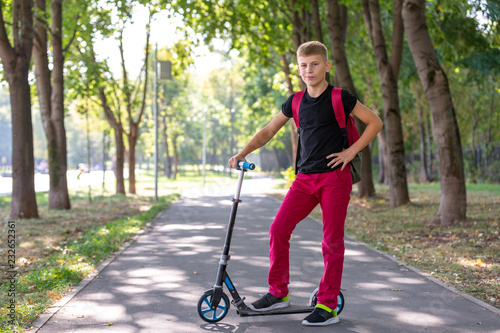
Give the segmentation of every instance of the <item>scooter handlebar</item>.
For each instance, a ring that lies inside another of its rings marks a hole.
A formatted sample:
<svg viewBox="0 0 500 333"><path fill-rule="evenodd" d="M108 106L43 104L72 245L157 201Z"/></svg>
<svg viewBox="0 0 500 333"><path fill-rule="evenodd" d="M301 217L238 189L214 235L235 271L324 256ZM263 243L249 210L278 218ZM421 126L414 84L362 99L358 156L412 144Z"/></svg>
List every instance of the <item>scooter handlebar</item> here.
<svg viewBox="0 0 500 333"><path fill-rule="evenodd" d="M254 163L246 162L242 161L238 161L237 163L237 167L241 169L252 170L256 169L254 168L256 167Z"/></svg>

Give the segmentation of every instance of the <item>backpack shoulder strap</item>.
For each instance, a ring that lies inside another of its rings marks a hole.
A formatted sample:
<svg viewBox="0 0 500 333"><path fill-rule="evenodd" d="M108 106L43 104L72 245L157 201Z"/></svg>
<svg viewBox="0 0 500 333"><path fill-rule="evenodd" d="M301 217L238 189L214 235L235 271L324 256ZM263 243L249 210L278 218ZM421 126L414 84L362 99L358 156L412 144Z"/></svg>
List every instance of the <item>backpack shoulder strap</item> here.
<svg viewBox="0 0 500 333"><path fill-rule="evenodd" d="M340 128L342 129L346 127L345 113L342 101L341 94L342 89L341 88L333 87L331 95L332 105L335 115L336 118Z"/></svg>
<svg viewBox="0 0 500 333"><path fill-rule="evenodd" d="M299 119L298 115L300 107L301 102L305 91L299 91L294 94L292 101L292 111L294 120L297 128L299 128Z"/></svg>
<svg viewBox="0 0 500 333"><path fill-rule="evenodd" d="M347 141L349 146L350 146L359 139L360 135L355 126L354 118L350 114L346 122L344 109L341 96L342 89L340 88L333 87L332 92L332 104L335 114L338 123L340 128L343 133L344 137L347 136Z"/></svg>

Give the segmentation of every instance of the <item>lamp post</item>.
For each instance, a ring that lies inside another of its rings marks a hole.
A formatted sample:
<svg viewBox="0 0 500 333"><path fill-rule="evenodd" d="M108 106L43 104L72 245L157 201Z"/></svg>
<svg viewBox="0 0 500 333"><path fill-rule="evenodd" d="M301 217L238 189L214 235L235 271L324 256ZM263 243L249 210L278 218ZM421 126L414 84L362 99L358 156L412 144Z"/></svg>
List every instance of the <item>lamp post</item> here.
<svg viewBox="0 0 500 333"><path fill-rule="evenodd" d="M230 157L234 156L234 119L235 109L233 108L231 108L230 113L231 130L230 145ZM232 172L231 167L229 170L229 174L231 177Z"/></svg>
<svg viewBox="0 0 500 333"><path fill-rule="evenodd" d="M207 139L207 123L206 108L203 108L203 114L204 118L203 123L203 144L202 163L202 184L204 187L205 183L206 165L206 159Z"/></svg>
<svg viewBox="0 0 500 333"><path fill-rule="evenodd" d="M158 143L158 80L172 80L171 69L172 65L170 61L158 61L157 50L157 43L155 46L154 75L154 96L153 107L154 129L154 200L156 201L158 198L158 156L159 152ZM158 65L160 65L160 74L158 78Z"/></svg>
<svg viewBox="0 0 500 333"><path fill-rule="evenodd" d="M154 128L154 200L157 201L158 199L158 71L157 67L158 63L157 54L157 45L155 45L155 49L154 72L154 97L153 106Z"/></svg>

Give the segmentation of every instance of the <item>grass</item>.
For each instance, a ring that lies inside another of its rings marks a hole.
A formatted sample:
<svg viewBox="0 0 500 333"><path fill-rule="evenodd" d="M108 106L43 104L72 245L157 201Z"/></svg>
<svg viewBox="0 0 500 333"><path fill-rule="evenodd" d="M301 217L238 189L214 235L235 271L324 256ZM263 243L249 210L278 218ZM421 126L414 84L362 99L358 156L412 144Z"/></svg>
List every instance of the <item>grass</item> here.
<svg viewBox="0 0 500 333"><path fill-rule="evenodd" d="M377 249L394 256L407 264L415 267L456 288L500 309L500 185L490 184L467 184L467 220L452 226L431 225L427 223L437 213L440 199L440 184L418 185L409 185L411 204L390 209L387 197L388 188L383 186L377 187L377 196L368 199L352 196L345 228L347 234ZM317 207L312 214L316 219L321 219L321 210ZM284 198L281 190L272 194L279 198Z"/></svg>
<svg viewBox="0 0 500 333"><path fill-rule="evenodd" d="M8 254L6 245L0 249L0 267L4 273L0 282L0 332L23 332L48 307L63 296L89 274L95 271L97 266L128 242L153 218L179 196L182 191L191 188L199 188L202 182L202 176L195 170L185 170L175 181L160 177L158 187L159 201L153 201L154 179L151 174L143 173L137 177L137 192L142 195L113 195L115 184L107 184L103 192L101 185L91 188L91 203L88 199L88 187L81 187L70 191L72 207L70 210L47 210L48 193L36 193L40 219L20 219L15 221L16 247L15 288L10 283L9 279ZM224 185L234 181L223 175L208 172L205 180L206 186ZM8 216L11 197L0 197L0 216ZM8 293L15 289L15 324L11 325L9 302L13 299ZM0 233L2 244L6 244L8 229L7 223L3 223Z"/></svg>

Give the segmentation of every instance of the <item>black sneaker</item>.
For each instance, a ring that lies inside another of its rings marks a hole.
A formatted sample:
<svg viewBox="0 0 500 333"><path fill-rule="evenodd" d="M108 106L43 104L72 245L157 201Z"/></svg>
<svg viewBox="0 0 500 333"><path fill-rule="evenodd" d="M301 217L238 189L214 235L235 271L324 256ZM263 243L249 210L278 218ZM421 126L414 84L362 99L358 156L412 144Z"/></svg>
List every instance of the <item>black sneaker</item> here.
<svg viewBox="0 0 500 333"><path fill-rule="evenodd" d="M335 310L331 312L321 308L316 307L313 312L309 315L302 321L302 325L309 326L325 326L337 323L339 322L339 318Z"/></svg>
<svg viewBox="0 0 500 333"><path fill-rule="evenodd" d="M258 300L254 302L248 306L251 310L259 312L269 311L271 310L284 308L290 305L288 294L285 298L279 298L274 296L269 292Z"/></svg>

